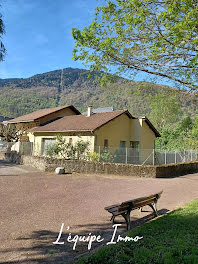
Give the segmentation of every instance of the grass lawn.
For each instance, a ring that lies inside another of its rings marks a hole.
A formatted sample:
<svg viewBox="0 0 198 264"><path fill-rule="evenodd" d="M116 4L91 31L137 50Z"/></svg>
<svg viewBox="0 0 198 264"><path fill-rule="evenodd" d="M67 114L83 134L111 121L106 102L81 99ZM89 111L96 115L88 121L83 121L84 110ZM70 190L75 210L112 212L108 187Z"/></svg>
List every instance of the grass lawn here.
<svg viewBox="0 0 198 264"><path fill-rule="evenodd" d="M177 210L156 220L138 227L121 236L123 237L128 236L132 237L139 236L143 236L143 238L137 242L120 242L115 245L109 245L99 250L87 258L81 259L76 263L81 264L99 264L97 263L106 264L123 264L127 263L136 264L157 264L161 263L172 264L198 263L198 199L186 205L185 208L182 208Z"/></svg>

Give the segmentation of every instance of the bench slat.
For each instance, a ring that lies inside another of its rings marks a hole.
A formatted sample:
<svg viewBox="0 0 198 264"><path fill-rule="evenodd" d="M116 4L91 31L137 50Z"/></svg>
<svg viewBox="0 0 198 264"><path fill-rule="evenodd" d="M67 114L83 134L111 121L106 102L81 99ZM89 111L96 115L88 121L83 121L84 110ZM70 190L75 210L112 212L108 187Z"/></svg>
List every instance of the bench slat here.
<svg viewBox="0 0 198 264"><path fill-rule="evenodd" d="M112 205L104 208L106 210L108 210L115 207L115 208L120 206L122 204L114 204L116 205Z"/></svg>
<svg viewBox="0 0 198 264"><path fill-rule="evenodd" d="M135 208L133 209L137 208L135 209L140 208L146 205L153 204L154 202L153 198L152 200L143 201L139 203L136 203L133 208Z"/></svg>

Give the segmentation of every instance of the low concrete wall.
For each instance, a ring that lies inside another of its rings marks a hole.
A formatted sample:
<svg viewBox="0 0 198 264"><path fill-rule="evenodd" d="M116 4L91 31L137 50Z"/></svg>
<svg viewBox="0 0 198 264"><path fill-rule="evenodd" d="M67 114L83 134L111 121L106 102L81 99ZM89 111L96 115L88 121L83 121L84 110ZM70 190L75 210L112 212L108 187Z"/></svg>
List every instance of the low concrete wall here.
<svg viewBox="0 0 198 264"><path fill-rule="evenodd" d="M156 166L156 177L159 178L167 178L176 177L184 175L193 173L197 173L198 171L198 161L193 161L191 162L186 162L175 164L170 164L158 166Z"/></svg>
<svg viewBox="0 0 198 264"><path fill-rule="evenodd" d="M89 173L100 173L116 175L125 176L137 177L158 178L168 178L175 177L191 173L195 173L198 172L198 161L181 163L175 164L171 164L156 166L144 165L146 166L127 164L111 163L95 162L79 160L69 160L48 158L44 157L32 156L21 156L15 152L9 153L0 153L0 159L8 160L15 163L22 164L34 167L39 169L43 171L54 172L56 167L60 166L65 168L66 172Z"/></svg>
<svg viewBox="0 0 198 264"><path fill-rule="evenodd" d="M81 160L71 160L57 159L41 157L27 156L21 156L21 163L30 166L32 166L44 171L53 172L55 171L56 167L64 167L66 172L73 173L71 172L84 173L99 173L119 175L122 176L122 175L136 177L156 177L156 166L145 166L125 164L118 164L98 162L85 161Z"/></svg>
<svg viewBox="0 0 198 264"><path fill-rule="evenodd" d="M51 172L55 171L55 167L61 166L65 168L66 172L90 173L100 173L118 175L123 176L121 175L136 177L155 177L156 175L156 167L154 166L145 166L135 165L125 164L96 162L77 160L68 160L54 159L50 159L46 158L45 160L46 164L46 171L51 171Z"/></svg>
<svg viewBox="0 0 198 264"><path fill-rule="evenodd" d="M31 156L22 155L21 158L21 162L19 163L29 166L31 166L38 169L44 171L48 171L46 170L47 166L47 163L45 159L46 158L41 157Z"/></svg>

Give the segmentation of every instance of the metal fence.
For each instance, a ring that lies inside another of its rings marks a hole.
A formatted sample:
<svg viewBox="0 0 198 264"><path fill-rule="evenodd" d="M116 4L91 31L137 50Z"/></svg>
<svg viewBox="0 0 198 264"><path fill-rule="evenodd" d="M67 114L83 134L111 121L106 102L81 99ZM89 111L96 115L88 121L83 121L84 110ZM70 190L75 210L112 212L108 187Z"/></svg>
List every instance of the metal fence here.
<svg viewBox="0 0 198 264"><path fill-rule="evenodd" d="M175 151L159 150L155 150L155 161L154 159L155 164L159 164L159 165L163 164L176 163L183 162L194 161L198 159L198 151L196 150L179 150Z"/></svg>
<svg viewBox="0 0 198 264"><path fill-rule="evenodd" d="M139 164L140 162L140 158L139 151L135 150L137 149L127 148L116 148L110 147L106 148L104 147L99 146L95 147L95 152L98 154L99 158L100 161L109 162L119 163L134 164Z"/></svg>
<svg viewBox="0 0 198 264"><path fill-rule="evenodd" d="M12 142L0 141L0 152L10 152L12 147L15 143Z"/></svg>
<svg viewBox="0 0 198 264"><path fill-rule="evenodd" d="M33 155L33 143L31 142L12 142L0 141L0 152L6 152L8 153L12 151L15 151L21 154L22 155Z"/></svg>
<svg viewBox="0 0 198 264"><path fill-rule="evenodd" d="M111 162L118 163L132 164L147 165L160 165L174 163L184 162L197 160L198 158L198 151L196 150L181 150L173 151L161 150L145 149L141 150L130 148L111 148L113 147L106 148L99 146L98 145L95 149L96 153L98 153L100 162L101 161Z"/></svg>
<svg viewBox="0 0 198 264"><path fill-rule="evenodd" d="M160 165L174 163L193 161L198 160L198 150L179 150L175 151L161 150L145 149L141 150L136 148L135 149L131 148L116 148L110 147L106 148L101 146L96 146L94 149L94 153L87 151L81 155L81 159L97 161L128 164L151 165ZM23 155L34 155L34 147L32 142L10 142L0 141L0 152L6 152L15 151ZM73 157L74 160L76 157Z"/></svg>

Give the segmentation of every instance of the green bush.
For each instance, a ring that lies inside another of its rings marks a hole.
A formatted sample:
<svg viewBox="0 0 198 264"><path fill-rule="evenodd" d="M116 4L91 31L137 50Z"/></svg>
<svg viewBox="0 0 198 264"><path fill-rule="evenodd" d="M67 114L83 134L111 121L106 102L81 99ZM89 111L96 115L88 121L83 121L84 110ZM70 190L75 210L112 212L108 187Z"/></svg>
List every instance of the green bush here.
<svg viewBox="0 0 198 264"><path fill-rule="evenodd" d="M100 158L101 161L106 162L113 162L114 158L113 154L106 148L104 148L101 153Z"/></svg>
<svg viewBox="0 0 198 264"><path fill-rule="evenodd" d="M50 146L49 145L46 151L46 155L50 157L54 157L58 155L59 151L58 146L56 143L54 144Z"/></svg>
<svg viewBox="0 0 198 264"><path fill-rule="evenodd" d="M85 158L86 151L88 150L89 143L87 140L86 142L82 140L77 141L74 145L71 144L66 142L66 139L61 135L57 135L56 138L56 143L48 147L46 152L47 156L54 157L58 157L70 159L81 159Z"/></svg>
<svg viewBox="0 0 198 264"><path fill-rule="evenodd" d="M90 152L89 154L88 152L88 158L89 160L94 162L98 162L100 158L98 153L94 152Z"/></svg>

